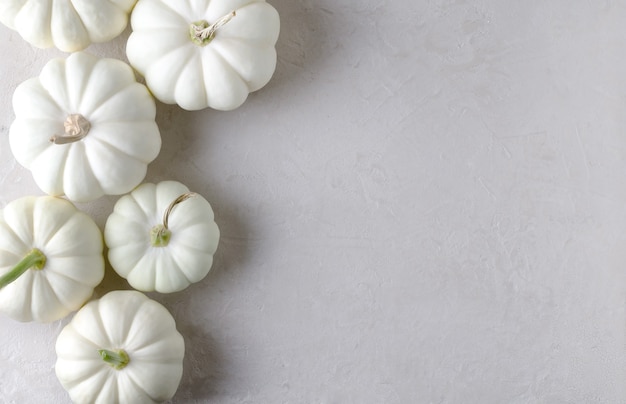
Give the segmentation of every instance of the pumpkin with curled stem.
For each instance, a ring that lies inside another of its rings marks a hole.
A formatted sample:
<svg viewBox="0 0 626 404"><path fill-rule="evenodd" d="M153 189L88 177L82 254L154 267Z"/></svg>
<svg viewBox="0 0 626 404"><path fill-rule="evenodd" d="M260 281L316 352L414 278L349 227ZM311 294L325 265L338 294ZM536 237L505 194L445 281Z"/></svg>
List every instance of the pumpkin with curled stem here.
<svg viewBox="0 0 626 404"><path fill-rule="evenodd" d="M118 36L126 28L128 21L128 16L137 0L1 0L0 5L0 22L12 29L16 30L26 41L37 47L42 48L56 47L65 52L73 52L81 50L93 43L99 43L108 41Z"/></svg>
<svg viewBox="0 0 626 404"><path fill-rule="evenodd" d="M16 117L10 128L9 139L12 152L18 162L32 172L35 182L46 193L56 196L66 195L72 201L87 202L105 195L120 195L128 192L138 185L145 176L148 164L155 159L161 148L160 132L155 121L156 109L154 100L145 86L137 82L131 67L118 60L105 58L101 59L83 52L71 54L67 59L60 58L52 60L45 65L39 77L29 79L18 86L13 96L13 105Z"/></svg>
<svg viewBox="0 0 626 404"><path fill-rule="evenodd" d="M179 291L204 278L210 270L219 239L219 230L214 220L214 213L208 201L198 194L191 193L185 185L175 181L164 181L157 184L146 183L141 185L128 195L121 197L115 205L114 210L107 220L105 227L105 242L109 249L108 255L110 264L118 274L127 279L131 286L142 291L157 291L163 293L169 293Z"/></svg>
<svg viewBox="0 0 626 404"><path fill-rule="evenodd" d="M127 56L131 64L145 77L146 83L156 98L167 104L177 104L186 110L199 110L209 107L220 110L231 110L240 106L247 99L248 94L265 86L273 74L276 66L275 44L278 37L280 25L278 14L274 8L263 0L139 0L131 16L132 33L127 42Z"/></svg>
<svg viewBox="0 0 626 404"><path fill-rule="evenodd" d="M98 300L90 302L77 312L73 319L60 333L55 346L57 357L55 372L59 380L75 403L103 403L137 404L161 402L169 399L175 394L182 376L184 352L184 339L178 331L173 317L161 304L136 291L112 291Z"/></svg>
<svg viewBox="0 0 626 404"><path fill-rule="evenodd" d="M46 196L42 197L24 197L11 202L0 212L0 311L18 321L52 322L62 318L79 307L92 296L94 288L100 283L104 275L104 264L102 234L97 226L91 218L78 210L69 202L63 199Z"/></svg>

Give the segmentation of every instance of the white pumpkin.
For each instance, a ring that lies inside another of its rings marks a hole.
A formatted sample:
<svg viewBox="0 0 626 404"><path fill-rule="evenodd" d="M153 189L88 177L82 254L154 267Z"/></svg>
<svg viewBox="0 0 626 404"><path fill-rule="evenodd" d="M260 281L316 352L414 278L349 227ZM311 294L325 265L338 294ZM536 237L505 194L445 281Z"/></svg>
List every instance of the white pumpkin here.
<svg viewBox="0 0 626 404"><path fill-rule="evenodd" d="M55 370L57 377L75 403L101 403L136 404L160 402L170 399L175 393L182 377L184 352L184 339L177 330L174 319L165 307L136 291L112 291L100 299L90 302L78 311L72 320L61 332L56 343L57 360Z"/></svg>
<svg viewBox="0 0 626 404"><path fill-rule="evenodd" d="M64 317L72 311L76 310L92 296L94 288L100 283L104 275L104 264L102 235L98 227L90 217L76 209L71 203L63 199L45 196L43 197L24 197L11 202L0 212L0 311L19 321L51 322Z"/></svg>
<svg viewBox="0 0 626 404"><path fill-rule="evenodd" d="M276 53L275 48L280 26L278 12L264 0L139 0L131 16L132 33L127 44L127 55L130 62L145 78L148 86L157 99L167 104L177 104L188 110L199 110L208 107L220 110L231 110L240 106L246 99L249 93L262 88L270 79L276 67Z"/></svg>
<svg viewBox="0 0 626 404"><path fill-rule="evenodd" d="M176 181L166 181L155 184L142 184L130 194L119 199L106 223L105 230L105 242L109 249L108 255L111 265L118 274L127 279L131 286L142 291L157 291L163 293L177 292L203 279L210 270L219 239L219 230L214 220L214 213L208 201L201 196L190 192L186 186Z"/></svg>
<svg viewBox="0 0 626 404"><path fill-rule="evenodd" d="M47 48L55 46L64 52L73 52L81 50L93 43L105 42L119 36L128 24L128 15L137 0L1 0L0 5L0 22L17 31L26 41L39 48Z"/></svg>
<svg viewBox="0 0 626 404"><path fill-rule="evenodd" d="M116 59L100 59L83 52L71 54L67 59L55 59L46 64L39 77L28 80L18 86L13 97L13 105L16 117L10 129L10 146L17 161L32 172L35 181L44 192L54 196L66 195L70 200L83 202L96 199L105 194L116 195L127 193L140 183L145 176L148 164L156 158L161 148L161 137L155 120L156 110L155 103L146 87L137 82L130 66Z"/></svg>

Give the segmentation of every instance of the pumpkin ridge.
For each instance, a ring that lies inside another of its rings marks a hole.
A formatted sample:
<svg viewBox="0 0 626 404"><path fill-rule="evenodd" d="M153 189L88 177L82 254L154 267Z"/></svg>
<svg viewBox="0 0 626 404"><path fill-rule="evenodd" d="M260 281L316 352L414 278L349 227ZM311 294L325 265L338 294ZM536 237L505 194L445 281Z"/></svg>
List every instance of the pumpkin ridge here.
<svg viewBox="0 0 626 404"><path fill-rule="evenodd" d="M107 116L97 116L101 114L100 110L108 106L109 103L120 101L116 98L128 99L134 101L135 95L134 91L141 90L146 87L139 83L135 82L133 83L129 83L125 86L120 88L109 97L101 101L98 106L89 113L90 120L94 123L103 122L108 122L112 120L119 121L113 117ZM145 119L153 118L150 113Z"/></svg>
<svg viewBox="0 0 626 404"><path fill-rule="evenodd" d="M245 79L243 75L238 68L235 67L235 63L232 63L227 56L223 53L224 51L223 47L219 46L213 46L213 50L237 75L246 85L248 88L252 88L252 82ZM239 42L246 46L248 45L243 40L236 38L222 38L219 42L229 42L227 41Z"/></svg>
<svg viewBox="0 0 626 404"><path fill-rule="evenodd" d="M149 396L145 390L136 379L135 374L131 371L123 373L126 375L126 376L129 383L132 384L137 391L142 392L150 397L153 401L157 401L151 396Z"/></svg>
<svg viewBox="0 0 626 404"><path fill-rule="evenodd" d="M95 105L90 105L89 112L84 105L80 105L84 116L91 119L94 110L99 108L123 89L132 84L137 82L132 68L123 62L115 59L105 58L99 58L91 67L91 69L86 79L87 82L80 97L83 99L97 94L99 96L91 103ZM110 79L111 75L115 75L117 81L115 87L106 87L107 93L101 99L102 87L104 86L94 79L94 75L99 78ZM89 54L81 53L76 55L84 57L96 58ZM121 69L115 69L115 66L123 68ZM110 68L108 65L114 65Z"/></svg>
<svg viewBox="0 0 626 404"><path fill-rule="evenodd" d="M184 72L190 69L198 67L198 63L200 66L200 70L203 71L202 58L198 54L198 52L192 52L188 57L179 75L174 88L174 98L178 100L178 88L180 84ZM195 76L200 79L200 83L198 83L197 88L199 89L206 88L204 74L200 74ZM207 101L207 96L206 91L202 91L203 99L206 104ZM195 64L195 66L191 65Z"/></svg>
<svg viewBox="0 0 626 404"><path fill-rule="evenodd" d="M36 197L25 197L30 203L25 213L21 208L21 206L11 203L5 206L3 210L3 220L7 227L23 244L26 247L24 252L20 252L20 254L26 254L33 246L34 241L32 236L33 234L34 224L32 218L32 212ZM20 222L24 219L30 219L26 230L24 234L20 234L21 230ZM7 209L10 214L7 221L7 214L6 216ZM17 217L16 221L13 220L13 216ZM26 236L26 239L21 236Z"/></svg>
<svg viewBox="0 0 626 404"><path fill-rule="evenodd" d="M26 38L29 33L24 31L23 27L20 23L23 17L26 20L31 20L35 19L37 22L36 25L46 32L43 33L44 40L32 41L36 46L45 47L51 46L52 42L48 40L51 36L51 29L50 24L46 24L45 22L50 20L52 13L52 1L39 2L40 4L44 2L47 7L47 11L44 15L40 13L35 14L31 13L27 15L22 15L32 10L28 8L32 3L28 1L25 1L23 6L17 14L14 22L17 23L18 31L22 37L28 41L30 40ZM36 20L37 17L45 17L38 20ZM33 38L29 36L29 38Z"/></svg>
<svg viewBox="0 0 626 404"><path fill-rule="evenodd" d="M120 273L118 274L126 279L132 274L133 270L134 272L137 268L141 268L138 264L141 262L142 258L146 256L145 252L144 254L140 255L138 259L133 263L129 261L125 261L124 263L124 267L126 268L130 268L130 270L126 272L128 273L122 274L124 273ZM110 252L116 250L119 248L124 248L127 246L120 246L122 247L117 247L110 249L109 250L109 255L112 253ZM119 265L115 268L116 272L121 270L121 269ZM139 246L139 243L134 244Z"/></svg>
<svg viewBox="0 0 626 404"><path fill-rule="evenodd" d="M50 283L47 278L47 274L42 276L41 277L39 273L35 274L31 273L31 277L33 280L33 285L32 290L38 293L31 294L31 312L34 307L40 307L34 304L35 295L38 298L43 297L46 302L45 305L50 306L62 307L64 311L71 312L59 298L57 292ZM49 293L42 293L45 288ZM39 319L47 322L49 319ZM55 301L53 304L51 301L53 298Z"/></svg>
<svg viewBox="0 0 626 404"><path fill-rule="evenodd" d="M212 48L213 53L220 59L225 66L231 70L236 73L237 77L248 87L248 83L241 75L237 70L233 68L231 64L226 57L224 57L222 53L216 49Z"/></svg>
<svg viewBox="0 0 626 404"><path fill-rule="evenodd" d="M70 105L75 111L79 111L83 110L82 101L85 96L86 89L88 88L89 83L93 69L97 62L98 61L91 57L81 57L80 59L82 63L77 63L75 58L72 59L70 64L66 62L65 69L65 74L66 86L70 89L69 83L78 83L76 94L70 94L68 90L68 100L71 105ZM71 72L75 74L75 70L79 71L84 69L83 65L88 58L89 60L89 69L87 73L82 75L82 78L79 83L76 78L71 75ZM70 99L75 96L78 99Z"/></svg>
<svg viewBox="0 0 626 404"><path fill-rule="evenodd" d="M68 325L70 327L67 332L72 332L73 336L74 337L80 339L90 345L94 347L94 351L98 349L98 345L93 341L81 333L75 326L70 322ZM87 357L85 358L80 358L82 359L95 361L100 359L97 357ZM71 359L73 360L76 358L72 357Z"/></svg>
<svg viewBox="0 0 626 404"><path fill-rule="evenodd" d="M173 248L169 255L171 260L175 265L174 264L175 267L170 269L180 272L187 282L188 282L190 286L193 282L192 280L184 270L183 271L184 266L181 265L179 261L179 257L174 252L175 248L174 250Z"/></svg>
<svg viewBox="0 0 626 404"><path fill-rule="evenodd" d="M9 255L12 260L15 260L15 262L19 262L23 257L16 254L12 251L11 251L4 249L0 249L4 254ZM0 276L2 276L6 273L8 273L12 269L11 265L7 265L5 270L4 273L1 266L0 269Z"/></svg>
<svg viewBox="0 0 626 404"><path fill-rule="evenodd" d="M147 221L155 220L152 216L152 209L150 209L150 206L144 206L144 204L139 200L144 198L142 198L138 199L132 192L128 194L128 195L133 202L139 207ZM155 209L157 206L156 200L155 199L154 203ZM154 187L152 191L156 193L156 187Z"/></svg>
<svg viewBox="0 0 626 404"><path fill-rule="evenodd" d="M162 343L164 338L163 331L170 333L172 328L175 330L176 325L175 320L169 318L171 315L168 310L163 307L154 306L154 303L161 304L151 300L146 299L136 306L135 316L142 311L151 306L156 307L158 314L165 313L169 315L161 319L167 323L161 325L161 331L160 332L149 334L150 338L142 340L140 344L132 343L141 339L141 329L130 326L129 331L139 331L139 335L132 335L132 338L127 339L127 346L128 352L134 354L148 348L157 343ZM140 355L140 360L144 360Z"/></svg>
<svg viewBox="0 0 626 404"><path fill-rule="evenodd" d="M58 125L60 116L64 114L65 112L51 95L43 85L39 77L33 77L22 82L15 90L13 96L13 105L16 119L30 120L31 119L48 119ZM37 110L33 110L32 100L34 99L45 104L46 111L42 111L39 104Z"/></svg>
<svg viewBox="0 0 626 404"><path fill-rule="evenodd" d="M136 263L134 264L124 277L126 279L130 278L134 272L138 272L141 275L144 271L144 267L151 268L154 264L154 260L147 254L143 254L145 255L140 256ZM149 287L150 291L155 291L156 279L156 274L151 280L150 278ZM149 265L140 265L142 262L150 260ZM148 291L146 287L144 291ZM124 275L120 273L121 277ZM150 273L153 271L149 271Z"/></svg>
<svg viewBox="0 0 626 404"><path fill-rule="evenodd" d="M160 0L155 0L157 1L152 1L152 3L157 3L162 5L169 10L175 14L179 16L184 20L186 20L185 16L181 14L181 13L174 9L168 4L164 1Z"/></svg>
<svg viewBox="0 0 626 404"><path fill-rule="evenodd" d="M163 49L159 48L158 54L152 58L142 55L142 60L138 63L132 62L133 67L144 76L150 65L157 62L163 58L168 56L173 52L175 52L185 47L190 47L194 44L188 42L188 36L180 33L180 38L173 42L167 47L163 46ZM150 38L150 39L158 42L160 47L162 42L159 42L159 35L168 35L170 40L173 35L178 35L178 30L175 28L166 27L168 28L151 28L132 33L128 41L132 48L131 40L142 44L146 42L145 36ZM144 63L148 67L142 68Z"/></svg>
<svg viewBox="0 0 626 404"><path fill-rule="evenodd" d="M119 400L120 392L118 384L118 379L114 377L107 377L102 385L99 390L101 394L108 389L110 389L105 396L110 397L118 397L117 403L121 403L124 401Z"/></svg>
<svg viewBox="0 0 626 404"><path fill-rule="evenodd" d="M98 192L94 192L94 189L88 188L86 194L88 195L97 195L101 196L105 194L99 178L95 174L92 167L92 161L90 160L90 156L86 149L88 149L84 141L72 145L69 149L67 158L64 162L63 173L63 190L67 196L67 190L66 183L73 183L72 179L75 173L67 168L70 158L73 162L76 159L82 158L82 163L79 167L84 171L80 174L85 178L89 180L82 182L88 184L96 184ZM74 200L84 200L85 189L77 187L79 195L68 195L68 198ZM66 181L66 176L70 176L70 181ZM73 155L78 154L78 157ZM86 199L90 199L88 196Z"/></svg>
<svg viewBox="0 0 626 404"><path fill-rule="evenodd" d="M62 379L64 385L68 386L70 389L75 387L95 376L99 373L93 369L89 369L89 371L86 371L78 377L73 377L72 379L64 378ZM74 362L76 359L72 358L70 359L60 359L62 360Z"/></svg>
<svg viewBox="0 0 626 404"><path fill-rule="evenodd" d="M175 241L174 245L183 247L188 248L191 250L202 252L209 252L206 247L200 248L182 241L179 236ZM191 229L195 227L203 226L206 230L211 231L213 226L212 227L212 223L196 223L181 230L180 233L186 232L187 229ZM219 234L219 228L218 231ZM212 252L215 253L215 251Z"/></svg>
<svg viewBox="0 0 626 404"><path fill-rule="evenodd" d="M143 218L143 220L139 220L134 216L128 216L121 213L116 212L112 212L110 216L111 218L114 215L125 222L124 225L125 227L128 222L132 225L142 229L142 233L146 225L147 218ZM132 243L128 241L123 241L122 244L116 244L114 240L118 237L113 236L113 239L106 243L109 249L127 246L138 245L142 244L146 240L138 241ZM130 231L135 232L132 228ZM106 230L105 232L105 238L107 238L106 235ZM104 228L106 229L106 224ZM108 219L107 222L108 225Z"/></svg>
<svg viewBox="0 0 626 404"><path fill-rule="evenodd" d="M46 94L50 98L60 111L66 115L76 112L71 110L71 105L69 105L69 98L67 94L60 94L55 90L55 86L62 88L67 87L65 82L61 86L57 86L57 71L55 71L56 65L60 65L62 66L58 69L63 71L63 79L65 79L66 59L57 58L49 62L42 70L39 76L35 78L39 83ZM47 78L54 81L51 88ZM51 79L50 76L56 77Z"/></svg>
<svg viewBox="0 0 626 404"><path fill-rule="evenodd" d="M77 387L79 385L87 382L93 379L96 379L90 383L96 385L104 385L105 381L108 377L108 374L99 370L95 365L93 370L91 369L79 378L69 380L64 378L64 384L69 385L68 389L72 389ZM91 395L87 398L83 397L80 397L86 400L83 402L96 402L98 396L99 398L100 390L96 391L90 391Z"/></svg>
<svg viewBox="0 0 626 404"><path fill-rule="evenodd" d="M171 63L166 59L175 58L175 54L180 53L185 53L180 59L176 66L176 70L171 73L170 77L178 77L173 86L175 89L182 72L185 68L189 62L190 57L196 52L190 52L188 47L178 47L173 49L169 52L159 57L152 62L148 68L145 73L146 82L148 82L148 76L152 75L151 73L158 65L164 63L166 64ZM167 86L172 87L172 80L166 83ZM155 88L149 88L154 94ZM172 99L176 102L175 100L175 96L172 95ZM163 97L156 97L160 99Z"/></svg>
<svg viewBox="0 0 626 404"><path fill-rule="evenodd" d="M162 1L154 1L150 2L147 0L143 0L142 2L138 2L138 7L135 8L139 10L144 7L149 8L155 8L162 7L165 13L170 13L172 18L178 18L175 22L181 24L181 26L187 23L187 18L175 10L170 6ZM133 32L137 31L136 26L136 22L131 13L131 25ZM174 26L169 26L164 29L174 29ZM142 27L140 31L144 31L146 28ZM158 23L162 21L162 19L157 19ZM150 22L152 23L155 21L151 18Z"/></svg>
<svg viewBox="0 0 626 404"><path fill-rule="evenodd" d="M62 147L61 151L62 157L57 160L61 160L61 163L58 168L56 172L64 172L69 152L73 145L65 145L57 147ZM38 165L41 160L46 160L45 154L49 152L50 147L49 147L42 150L36 157L31 160L31 164L27 168L32 170L33 166ZM59 174L58 179L59 184L60 182L60 187L55 187L56 192L58 192L58 188L63 189L64 187L64 176ZM54 192L49 192L52 190L44 190L45 192L50 193L56 193ZM38 181L35 179L36 183Z"/></svg>
<svg viewBox="0 0 626 404"><path fill-rule="evenodd" d="M24 8L26 4L26 1L24 1L19 7L13 16L13 17L10 21L8 20L3 20L3 24L4 22L8 27L12 29L16 29L15 22L16 17L17 19L17 15L21 13Z"/></svg>
<svg viewBox="0 0 626 404"><path fill-rule="evenodd" d="M61 272L53 265L51 265L47 270L47 274L51 274L52 275L61 277L78 284L87 287L92 288L94 285L89 284L68 275L67 273ZM92 268L87 268L87 270L92 270ZM54 260L54 258L59 258L57 257L53 257L52 260ZM74 310L69 310L72 311Z"/></svg>
<svg viewBox="0 0 626 404"><path fill-rule="evenodd" d="M32 298L34 286L35 278L30 271L28 271L21 276L19 280L8 285L3 290L7 290L12 287L17 287L19 284L20 292L23 297L23 304L21 309L22 313L27 313L28 322L29 321L34 319L33 313L32 302Z"/></svg>
<svg viewBox="0 0 626 404"><path fill-rule="evenodd" d="M113 144L101 137L93 137L92 141L99 142L102 146L111 150L119 154L121 154L132 160L137 160L144 164L148 165L152 160L145 159L140 156L135 156Z"/></svg>
<svg viewBox="0 0 626 404"><path fill-rule="evenodd" d="M54 228L53 231L49 232L43 240L41 240L40 245L47 245L57 234L64 226L68 221L72 219L77 212L72 212L69 216L65 217L63 223ZM34 233L34 228L39 226L39 222L35 224L35 220L38 216L35 215L35 210L43 211L42 215L46 215L44 207L40 206L39 205L48 203L46 199L39 199L35 201L35 205L33 211L33 234L41 234L41 232ZM60 201L55 200L55 203L63 204L65 203Z"/></svg>
<svg viewBox="0 0 626 404"><path fill-rule="evenodd" d="M102 309L106 310L107 309L106 305L101 304L99 304L103 302L101 300L95 307L95 311L94 315L95 321L102 332L99 334L103 335L105 340L110 344L112 341L111 335L108 333L108 329L105 325L102 319Z"/></svg>
<svg viewBox="0 0 626 404"><path fill-rule="evenodd" d="M91 133L91 141L98 141L107 145L108 147L113 148L126 155L147 165L155 159L158 155L162 141L160 137L160 131L154 119L148 119L140 121L132 121L106 122L99 123ZM129 142L127 138L132 138L138 143ZM121 147L127 147L133 151L127 151ZM146 147L148 142L155 143Z"/></svg>
<svg viewBox="0 0 626 404"><path fill-rule="evenodd" d="M228 73L232 73L235 79L230 81L228 80L223 84L227 84L229 89L228 93L231 103L235 98L237 99L236 106L241 106L249 96L249 88L245 80L242 79L238 72L233 69L228 62L222 55L218 53L212 48L210 48L210 53L212 55L221 62L221 70ZM205 90L208 106L217 109L223 109L216 106L214 97L210 96L209 92L212 92L213 88L205 85ZM204 52L202 56L203 70L203 74L207 71L204 67L206 65L212 65L205 60L209 52ZM241 86L243 90L240 95L236 89ZM239 79L238 85L235 84L236 79ZM226 110L231 110L235 108L229 108Z"/></svg>
<svg viewBox="0 0 626 404"><path fill-rule="evenodd" d="M172 250L172 259L176 264L178 266L178 270L182 273L189 282L191 284L198 282L204 278L210 271L213 263L213 255L203 251L199 251L194 249L194 255L199 253L206 257L204 262L206 270L205 268L200 276L191 276L187 273L185 269L189 269L193 271L197 271L197 268L192 268L186 265L181 265L181 259L178 253L174 252L177 250ZM179 249L183 249L179 247Z"/></svg>
<svg viewBox="0 0 626 404"><path fill-rule="evenodd" d="M53 5L50 21L50 30L53 44L55 46L62 41L65 41L69 38L57 38L54 33L53 27L55 26L54 21L58 18L62 20L61 26L67 26L68 20L71 21L71 25L75 24L80 26L81 34L76 36L79 38L85 36L89 37L89 31L82 20L73 3L74 0L68 0L66 4L68 4L68 9L73 15L65 19L65 15L60 16L59 17ZM70 50L73 51L76 49L70 48L58 48L64 51ZM66 30L62 30L63 34L60 36L64 36ZM53 0L52 4L57 4L59 3ZM80 47L83 47L83 41L81 41ZM62 4L60 7L65 8Z"/></svg>
<svg viewBox="0 0 626 404"><path fill-rule="evenodd" d="M32 240L28 243L23 240L6 221L2 217L2 222L5 226L5 229L11 233L14 237L17 240L21 243L24 249L24 251L28 251L32 246ZM12 251L6 250L4 250L16 256L18 261L24 257L17 254ZM22 255L25 253L21 253Z"/></svg>
<svg viewBox="0 0 626 404"><path fill-rule="evenodd" d="M69 313L75 310L72 307L67 305L65 301L61 299L60 295L56 289L52 285L50 281L50 274L54 279L54 276L59 274L55 272L47 270L47 268L43 270L46 271L44 276L45 280L40 280L41 284L46 286L50 290L50 294L45 297L49 298L50 295L54 296L54 297L61 307L68 313ZM89 286L71 279L70 280L72 283L80 285L82 287ZM75 296L78 296L80 294L74 289Z"/></svg>

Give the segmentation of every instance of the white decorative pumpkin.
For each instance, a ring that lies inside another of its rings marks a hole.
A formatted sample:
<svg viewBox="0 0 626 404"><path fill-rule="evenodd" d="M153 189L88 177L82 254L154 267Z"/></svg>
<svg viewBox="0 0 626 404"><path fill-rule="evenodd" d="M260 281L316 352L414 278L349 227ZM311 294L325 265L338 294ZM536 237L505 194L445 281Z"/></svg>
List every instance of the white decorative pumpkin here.
<svg viewBox="0 0 626 404"><path fill-rule="evenodd" d="M161 137L155 120L156 110L154 101L146 87L136 81L133 71L127 64L115 59L100 59L83 52L71 54L67 59L55 59L46 64L39 77L28 80L18 86L13 97L13 105L16 117L10 129L10 146L17 161L32 172L35 181L44 192L54 196L66 195L70 200L83 202L96 199L105 194L116 195L127 193L139 184L145 176L148 164L158 156L161 145Z"/></svg>
<svg viewBox="0 0 626 404"><path fill-rule="evenodd" d="M280 26L278 12L264 0L139 0L131 16L132 33L127 44L127 55L130 62L145 78L148 86L156 98L165 103L179 105L186 110L199 110L208 107L220 110L231 110L240 106L246 99L249 93L262 88L270 79L276 67L276 53L275 48Z"/></svg>
<svg viewBox="0 0 626 404"><path fill-rule="evenodd" d="M105 230L105 242L109 249L108 255L111 265L119 275L127 279L131 286L142 291L157 291L163 293L177 292L203 279L210 270L219 239L219 230L214 220L214 213L209 203L201 196L190 192L186 186L176 181L166 181L156 184L144 183L130 194L119 199L106 223Z"/></svg>
<svg viewBox="0 0 626 404"><path fill-rule="evenodd" d="M64 317L72 311L76 310L92 296L94 288L100 283L104 275L104 264L102 234L97 226L90 217L76 209L71 203L63 199L45 196L43 197L24 197L11 202L0 212L0 311L19 321L51 322Z"/></svg>
<svg viewBox="0 0 626 404"><path fill-rule="evenodd" d="M77 312L73 319L61 332L56 343L57 360L55 370L57 377L75 403L99 403L136 404L162 402L171 398L175 393L182 377L184 352L184 339L177 330L174 319L165 307L137 291L112 291L98 300L90 302Z"/></svg>
<svg viewBox="0 0 626 404"><path fill-rule="evenodd" d="M81 50L93 43L105 42L119 36L128 24L128 15L137 0L1 0L0 5L0 22L17 31L26 41L39 48L47 48L55 46L64 52L73 52Z"/></svg>

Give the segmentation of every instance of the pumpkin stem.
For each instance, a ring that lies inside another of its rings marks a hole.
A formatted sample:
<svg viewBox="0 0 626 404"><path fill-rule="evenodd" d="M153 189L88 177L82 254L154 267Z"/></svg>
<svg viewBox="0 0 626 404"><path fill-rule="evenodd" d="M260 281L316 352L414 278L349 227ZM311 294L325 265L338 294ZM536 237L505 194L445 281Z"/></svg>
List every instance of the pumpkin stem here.
<svg viewBox="0 0 626 404"><path fill-rule="evenodd" d="M150 233L151 245L155 247L162 247L167 246L170 240L171 236L171 232L168 227L169 217L174 207L188 199L197 195L196 193L191 192L185 193L179 196L173 201L170 204L164 213L163 218L163 223L155 226L151 229Z"/></svg>
<svg viewBox="0 0 626 404"><path fill-rule="evenodd" d="M190 36L192 41L196 44L202 46L207 45L215 37L217 30L229 22L232 18L236 16L235 10L220 18L212 24L210 24L205 20L195 22L190 25Z"/></svg>
<svg viewBox="0 0 626 404"><path fill-rule="evenodd" d="M90 122L80 114L71 114L65 119L64 125L65 133L62 135L55 135L50 138L50 142L57 144L66 144L78 141L84 138L88 133L91 128Z"/></svg>
<svg viewBox="0 0 626 404"><path fill-rule="evenodd" d="M0 278L0 289L6 286L16 280L29 269L40 270L44 268L46 261L46 256L38 249L34 248L12 269L1 277Z"/></svg>
<svg viewBox="0 0 626 404"><path fill-rule="evenodd" d="M120 370L127 366L130 361L128 354L124 350L112 351L103 349L99 349L98 352L103 360L105 362L117 370Z"/></svg>

